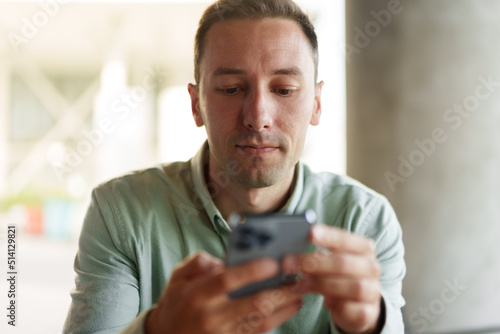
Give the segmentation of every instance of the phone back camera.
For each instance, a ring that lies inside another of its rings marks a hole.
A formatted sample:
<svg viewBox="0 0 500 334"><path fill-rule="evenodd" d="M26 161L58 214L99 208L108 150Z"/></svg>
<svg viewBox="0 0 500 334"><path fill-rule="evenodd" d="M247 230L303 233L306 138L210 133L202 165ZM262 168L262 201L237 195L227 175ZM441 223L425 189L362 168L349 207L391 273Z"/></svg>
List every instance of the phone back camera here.
<svg viewBox="0 0 500 334"><path fill-rule="evenodd" d="M239 232L238 239L236 244L236 248L241 251L245 251L255 247L260 247L260 248L264 247L275 238L269 233L264 231L260 231L254 228L250 227L242 227Z"/></svg>
<svg viewBox="0 0 500 334"><path fill-rule="evenodd" d="M262 232L258 234L257 239L259 245L263 247L264 246L273 240L273 236L267 233L263 232Z"/></svg>

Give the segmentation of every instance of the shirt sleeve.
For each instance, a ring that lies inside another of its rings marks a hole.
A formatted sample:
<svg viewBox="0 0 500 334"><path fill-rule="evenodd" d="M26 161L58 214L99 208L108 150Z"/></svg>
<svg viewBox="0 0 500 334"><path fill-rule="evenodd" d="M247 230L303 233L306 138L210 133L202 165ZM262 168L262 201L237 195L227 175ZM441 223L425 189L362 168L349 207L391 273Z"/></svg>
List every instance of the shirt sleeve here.
<svg viewBox="0 0 500 334"><path fill-rule="evenodd" d="M404 325L401 310L405 303L402 293L402 281L406 272L406 267L404 259L404 247L402 237L402 231L395 213L390 204L385 197L378 196L372 198L366 205L359 217L359 223L356 223L355 232L373 239L376 245L377 258L382 268L380 279L383 301L382 305L385 309L385 321L380 334L404 333ZM335 325L330 318L331 333L336 334L342 334Z"/></svg>
<svg viewBox="0 0 500 334"><path fill-rule="evenodd" d="M138 274L131 255L124 251L120 240L118 215L113 212L112 207L106 197L96 189L92 194L92 200L84 221L79 241L79 247L74 264L74 269L76 273L75 286L71 293L72 300L64 326L63 333L107 333L118 333L121 329L125 333L144 333L144 323L147 312L143 312L138 318L140 300Z"/></svg>
<svg viewBox="0 0 500 334"><path fill-rule="evenodd" d="M401 226L393 209L387 199L381 198L374 206L371 214L367 219L372 221L366 225L365 235L375 240L377 254L377 258L382 268L380 279L382 287L382 294L385 304L385 323L381 332L383 334L398 333L404 333L404 326L401 308L405 305L405 301L402 295L402 281L406 273L406 267L404 259L404 249Z"/></svg>

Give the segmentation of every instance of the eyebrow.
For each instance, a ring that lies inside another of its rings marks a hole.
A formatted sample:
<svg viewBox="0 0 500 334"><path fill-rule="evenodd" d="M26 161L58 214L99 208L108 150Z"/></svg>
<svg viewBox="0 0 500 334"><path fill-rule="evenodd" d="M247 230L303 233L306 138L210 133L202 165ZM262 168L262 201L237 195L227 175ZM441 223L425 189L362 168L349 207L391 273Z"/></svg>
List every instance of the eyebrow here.
<svg viewBox="0 0 500 334"><path fill-rule="evenodd" d="M245 71L241 69L231 68L219 67L214 71L213 75L216 76L231 75L235 75L246 74L246 71Z"/></svg>
<svg viewBox="0 0 500 334"><path fill-rule="evenodd" d="M291 67L289 68L285 68L276 70L271 73L274 75L286 75L299 76L303 76L303 74L301 70L297 67Z"/></svg>
<svg viewBox="0 0 500 334"><path fill-rule="evenodd" d="M215 76L234 75L239 75L248 73L245 70L241 69L233 68L219 67L214 71L213 75ZM303 76L303 72L297 67L288 67L290 68L285 68L276 70L272 72L272 75L286 75L299 76Z"/></svg>

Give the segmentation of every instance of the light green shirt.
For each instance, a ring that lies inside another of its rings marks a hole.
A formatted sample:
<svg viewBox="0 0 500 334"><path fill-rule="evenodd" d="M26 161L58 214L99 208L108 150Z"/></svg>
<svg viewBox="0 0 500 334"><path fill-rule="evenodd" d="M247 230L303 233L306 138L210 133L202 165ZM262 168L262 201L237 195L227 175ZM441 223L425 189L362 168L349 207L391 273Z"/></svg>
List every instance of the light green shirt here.
<svg viewBox="0 0 500 334"><path fill-rule="evenodd" d="M186 162L176 162L132 173L112 180L97 187L92 194L92 200L84 221L79 242L79 247L74 266L76 272L75 289L71 292L72 300L63 333L142 333L147 312L157 301L171 275L175 265L191 253L202 250L224 259L230 228L211 199L204 177L208 145L204 144L196 156ZM401 294L402 280L405 273L404 252L401 229L394 212L386 198L347 177L326 173L313 173L306 165L299 163L296 170L296 180L293 192L283 211L289 213L301 213L310 207L316 211L319 223L336 226L373 239L376 243L377 257L382 267L381 280L386 313L386 319L383 333L404 333L401 311L404 301ZM317 334L337 333L326 310L322 306L323 296L310 294L305 297L303 306L296 316L270 333ZM222 179L211 186L213 192L225 183Z"/></svg>

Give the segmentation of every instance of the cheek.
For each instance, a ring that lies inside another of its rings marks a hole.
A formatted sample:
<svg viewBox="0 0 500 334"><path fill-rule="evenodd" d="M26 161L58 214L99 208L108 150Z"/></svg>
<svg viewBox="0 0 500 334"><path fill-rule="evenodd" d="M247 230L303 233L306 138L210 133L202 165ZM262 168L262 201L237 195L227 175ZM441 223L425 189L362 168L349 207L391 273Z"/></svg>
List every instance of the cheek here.
<svg viewBox="0 0 500 334"><path fill-rule="evenodd" d="M312 103L299 103L297 102L286 108L280 113L280 117L282 121L283 128L288 132L297 134L301 134L306 131L310 122L312 115L312 109L313 111Z"/></svg>
<svg viewBox="0 0 500 334"><path fill-rule="evenodd" d="M205 115L208 127L212 133L220 133L224 132L234 124L234 119L231 118L232 113L219 109L212 109Z"/></svg>
<svg viewBox="0 0 500 334"><path fill-rule="evenodd" d="M235 114L228 111L212 107L205 111L205 126L208 134L213 142L223 142L228 135L231 135L235 128L235 119L230 116Z"/></svg>
<svg viewBox="0 0 500 334"><path fill-rule="evenodd" d="M220 119L220 115L221 111L220 110L217 106L211 99L206 96L203 97L203 102L201 103L202 107L202 116L207 130L212 131L219 126Z"/></svg>
<svg viewBox="0 0 500 334"><path fill-rule="evenodd" d="M283 122L281 127L284 132L288 135L293 146L295 151L299 153L302 151L304 145L312 114L312 107L309 105L301 104L299 108L296 106L292 112L289 111L288 115L285 117L287 122Z"/></svg>

